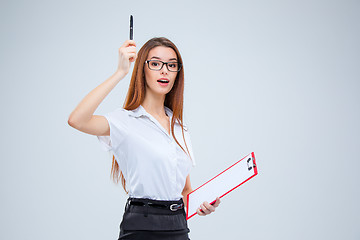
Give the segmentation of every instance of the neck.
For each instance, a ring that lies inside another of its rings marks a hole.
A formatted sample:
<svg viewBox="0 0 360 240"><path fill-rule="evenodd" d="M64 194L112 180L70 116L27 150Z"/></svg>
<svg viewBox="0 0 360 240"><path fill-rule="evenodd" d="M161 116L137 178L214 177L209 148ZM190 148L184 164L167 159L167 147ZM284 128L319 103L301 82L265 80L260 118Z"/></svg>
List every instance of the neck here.
<svg viewBox="0 0 360 240"><path fill-rule="evenodd" d="M143 106L148 113L154 116L162 117L166 117L166 115L164 107L165 95L159 95L161 96L151 94L151 92L147 92L145 95L145 96L144 100L141 105Z"/></svg>

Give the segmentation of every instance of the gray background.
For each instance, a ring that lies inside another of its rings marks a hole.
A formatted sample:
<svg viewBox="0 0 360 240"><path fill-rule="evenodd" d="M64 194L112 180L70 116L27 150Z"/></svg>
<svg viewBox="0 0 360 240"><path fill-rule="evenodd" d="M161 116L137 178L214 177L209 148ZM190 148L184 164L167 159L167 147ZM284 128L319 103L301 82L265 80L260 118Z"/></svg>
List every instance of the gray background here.
<svg viewBox="0 0 360 240"><path fill-rule="evenodd" d="M9 1L1 1L0 11L1 37L0 102L1 106L0 219L0 239L117 239L125 202L127 197L121 186L113 184L110 178L111 157L102 150L96 137L82 133L67 125L68 116L85 95L114 73L117 67L118 49L128 37L129 14L134 14L135 28L134 37L139 47L152 37L165 36L175 42L183 55L186 78L185 101L185 117L190 128L197 165L191 172L192 185L194 189L253 150L258 160L259 175L223 198L215 213L205 217L196 216L189 220L190 239L360 239L359 137L360 133L359 89L360 37L360 1L227 1L68 1ZM128 75L105 99L95 113L100 115L122 106L130 79Z"/></svg>

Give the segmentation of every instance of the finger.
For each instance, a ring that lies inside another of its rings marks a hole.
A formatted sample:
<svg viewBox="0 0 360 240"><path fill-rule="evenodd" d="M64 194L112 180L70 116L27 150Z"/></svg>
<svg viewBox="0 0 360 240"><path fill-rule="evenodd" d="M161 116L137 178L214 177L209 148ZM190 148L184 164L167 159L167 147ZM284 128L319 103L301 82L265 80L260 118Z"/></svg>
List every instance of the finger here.
<svg viewBox="0 0 360 240"><path fill-rule="evenodd" d="M135 58L136 57L136 53L129 53L125 56L128 56L126 57L130 59L131 58Z"/></svg>
<svg viewBox="0 0 360 240"><path fill-rule="evenodd" d="M205 201L203 204L204 204L204 205L209 211L214 212L215 211L215 207L214 206L209 204L209 203Z"/></svg>
<svg viewBox="0 0 360 240"><path fill-rule="evenodd" d="M129 58L130 63L131 62L135 62L136 58L136 53L135 55Z"/></svg>
<svg viewBox="0 0 360 240"><path fill-rule="evenodd" d="M202 213L199 207L197 210L198 215L203 216L205 215L203 212Z"/></svg>
<svg viewBox="0 0 360 240"><path fill-rule="evenodd" d="M123 43L122 47L135 46L136 46L136 44L134 40L127 40Z"/></svg>
<svg viewBox="0 0 360 240"><path fill-rule="evenodd" d="M119 48L119 52L124 54L131 53L136 53L136 47L132 46L128 46L130 47L121 47Z"/></svg>
<svg viewBox="0 0 360 240"><path fill-rule="evenodd" d="M220 203L221 202L219 196L218 198L217 196L216 201L213 205L214 207L218 207Z"/></svg>
<svg viewBox="0 0 360 240"><path fill-rule="evenodd" d="M134 53L127 55L129 56L129 60L130 62L134 62L136 59L137 55Z"/></svg>
<svg viewBox="0 0 360 240"><path fill-rule="evenodd" d="M202 203L200 206L202 210L205 214L210 214L211 213L210 210L208 210Z"/></svg>
<svg viewBox="0 0 360 240"><path fill-rule="evenodd" d="M127 50L128 51L136 51L136 46L131 45L124 48Z"/></svg>

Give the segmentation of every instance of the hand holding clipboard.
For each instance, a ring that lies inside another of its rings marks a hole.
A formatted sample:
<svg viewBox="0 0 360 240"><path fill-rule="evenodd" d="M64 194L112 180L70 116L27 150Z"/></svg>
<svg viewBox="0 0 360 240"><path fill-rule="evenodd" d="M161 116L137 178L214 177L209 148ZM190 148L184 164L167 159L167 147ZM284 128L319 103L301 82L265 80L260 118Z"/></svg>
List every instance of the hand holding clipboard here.
<svg viewBox="0 0 360 240"><path fill-rule="evenodd" d="M198 213L200 215L198 211L198 206L200 206L205 202L209 202L216 205L219 200L215 201L217 197L221 198L252 178L258 174L257 166L256 165L254 151L252 153L243 158L222 172L199 187L187 195L187 219L189 219Z"/></svg>

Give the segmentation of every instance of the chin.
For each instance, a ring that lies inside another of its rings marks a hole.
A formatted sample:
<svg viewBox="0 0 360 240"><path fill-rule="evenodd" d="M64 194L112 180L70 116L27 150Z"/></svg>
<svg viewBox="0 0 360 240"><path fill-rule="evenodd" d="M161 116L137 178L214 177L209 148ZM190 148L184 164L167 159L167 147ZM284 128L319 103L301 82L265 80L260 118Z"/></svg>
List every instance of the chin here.
<svg viewBox="0 0 360 240"><path fill-rule="evenodd" d="M166 95L172 90L170 89L167 91L158 91L157 94L162 95Z"/></svg>
<svg viewBox="0 0 360 240"><path fill-rule="evenodd" d="M154 93L152 94L161 95L165 95L169 93L172 89L172 86L170 87L163 88L156 86L155 87L151 87L150 90L148 86L146 90L147 91L151 90L150 91Z"/></svg>
<svg viewBox="0 0 360 240"><path fill-rule="evenodd" d="M167 94L172 90L172 87L169 87L165 88L156 88L154 92L158 94L166 95Z"/></svg>

